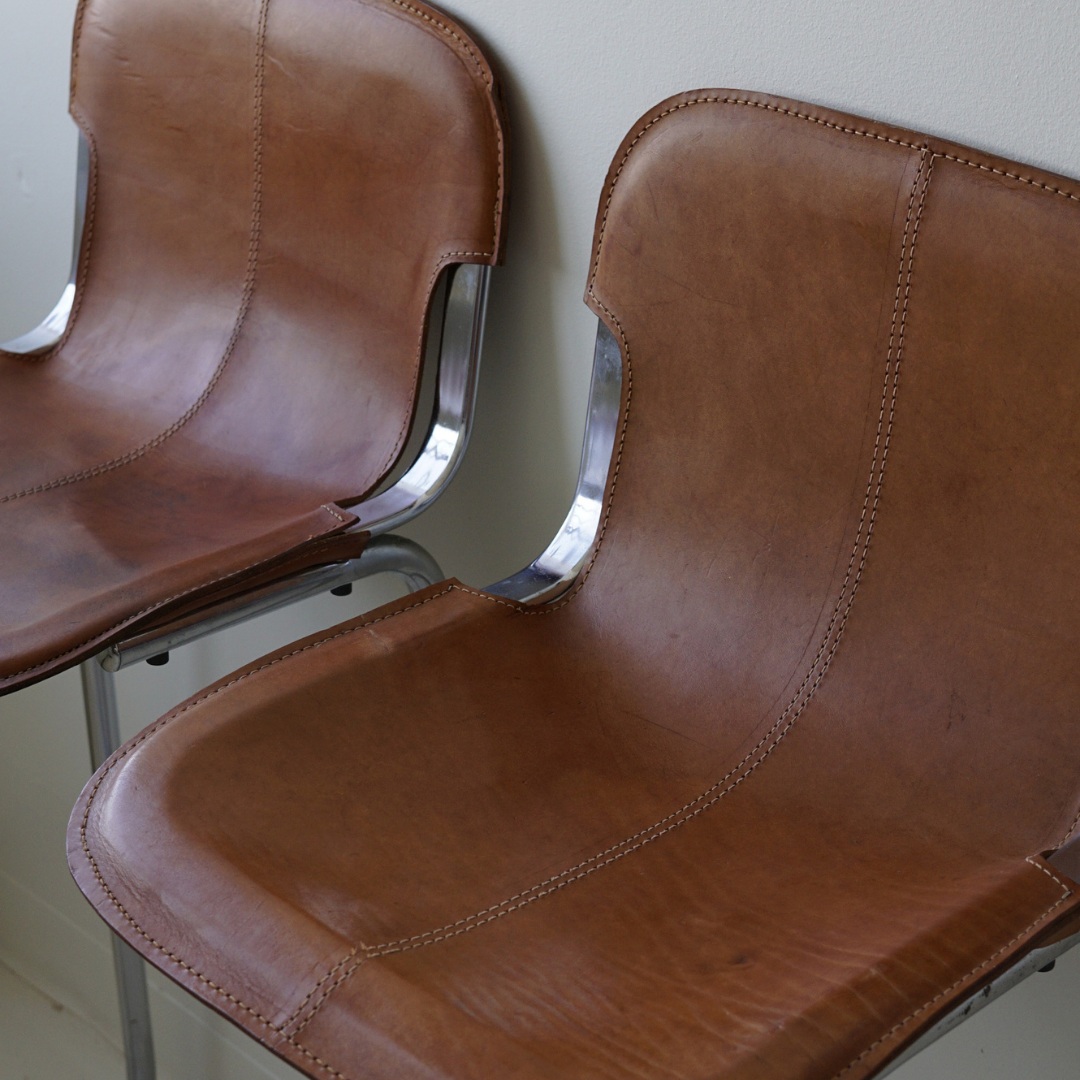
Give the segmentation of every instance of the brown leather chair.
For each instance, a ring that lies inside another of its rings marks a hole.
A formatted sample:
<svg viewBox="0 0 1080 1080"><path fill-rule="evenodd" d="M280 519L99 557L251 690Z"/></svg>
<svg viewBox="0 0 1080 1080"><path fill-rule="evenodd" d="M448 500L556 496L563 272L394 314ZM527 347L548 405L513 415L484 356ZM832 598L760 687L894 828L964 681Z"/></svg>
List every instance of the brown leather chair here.
<svg viewBox="0 0 1080 1080"><path fill-rule="evenodd" d="M581 487L564 531L530 569L483 592L451 580L251 664L174 710L120 750L87 786L70 820L69 859L79 886L109 924L160 969L313 1078L854 1080L880 1074L971 1006L1075 942L1080 931L1080 666L1080 503L1080 184L909 131L766 95L704 90L670 99L641 118L615 156L600 203L586 300L602 322Z"/></svg>
<svg viewBox="0 0 1080 1080"><path fill-rule="evenodd" d="M396 570L416 585L444 576L418 544L381 535L419 511L444 488L464 451L474 395L488 268L502 258L506 177L502 102L490 65L463 29L431 7L408 0L81 0L75 21L70 109L82 132L76 270L60 304L41 327L0 350L0 693L9 692L82 662L96 768L118 744L110 671L258 613L376 571ZM418 408L426 355L435 367L431 419Z"/></svg>

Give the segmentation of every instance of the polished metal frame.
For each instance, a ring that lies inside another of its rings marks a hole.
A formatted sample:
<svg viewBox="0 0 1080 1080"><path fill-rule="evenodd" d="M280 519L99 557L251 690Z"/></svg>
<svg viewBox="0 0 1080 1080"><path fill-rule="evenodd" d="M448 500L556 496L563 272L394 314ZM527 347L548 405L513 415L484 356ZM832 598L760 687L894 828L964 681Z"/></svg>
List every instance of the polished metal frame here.
<svg viewBox="0 0 1080 1080"><path fill-rule="evenodd" d="M38 326L24 335L0 345L0 351L25 355L35 355L49 350L59 342L65 333L72 309L75 295L80 252L86 216L90 169L89 147L84 136L80 132L78 140L76 196L73 250L69 279L57 304Z"/></svg>
<svg viewBox="0 0 1080 1080"><path fill-rule="evenodd" d="M411 592L445 578L436 560L416 542L389 533L427 508L445 489L460 465L471 431L488 295L490 266L465 263L449 268L445 289L438 289L429 320L429 334L439 333L432 417L416 458L404 474L383 491L351 508L359 520L348 531L369 533L372 537L358 558L303 571L228 599L211 603L196 612L115 642L80 665L92 767L96 771L120 745L114 674L131 664L160 657L171 649L321 593L349 587L356 580L388 571L402 576ZM155 1080L156 1070L144 963L139 955L114 934L113 951L128 1080ZM90 173L89 149L84 138L79 136L74 251L70 279L53 311L34 330L0 346L4 351L30 356L46 352L63 340L72 312L86 212Z"/></svg>
<svg viewBox="0 0 1080 1080"><path fill-rule="evenodd" d="M564 595L582 572L600 536L608 478L619 428L622 387L622 360L617 341L602 321L598 325L587 419L577 488L571 509L555 538L543 553L526 568L490 587L485 591L529 604L550 603ZM876 1075L882 1079L978 1011L1036 972L1050 970L1057 958L1080 943L1080 932L1053 944L1034 949L976 993L961 1002Z"/></svg>
<svg viewBox="0 0 1080 1080"><path fill-rule="evenodd" d="M593 371L578 482L571 508L555 537L542 554L523 570L489 587L485 591L524 603L550 602L564 593L574 582L583 569L598 538L602 523L608 479L619 424L622 389L622 361L618 343L603 322L599 322L594 352Z"/></svg>
<svg viewBox="0 0 1080 1080"><path fill-rule="evenodd" d="M81 672L92 764L95 771L120 745L113 672L247 620L376 573L398 572L414 591L444 578L436 561L416 542L386 534L418 514L445 490L465 452L471 428L491 268L469 264L457 267L448 287L439 351L436 405L423 446L410 468L387 490L351 508L360 519L352 530L369 532L374 537L358 558L309 570L218 603L169 624L117 642L82 664ZM587 419L577 486L571 509L550 545L529 566L485 591L531 605L554 602L572 586L584 568L600 535L610 468L619 426L622 389L622 360L618 342L601 320L596 340ZM114 934L114 958L121 1009L128 1080L154 1080L155 1070L144 964L139 955ZM959 1004L877 1074L883 1078L1033 973L1049 969L1057 958L1080 943L1080 933L1032 951L978 992ZM89 178L89 152L84 138L79 141L74 253L70 278L57 305L36 329L0 346L0 350L32 356L56 346L65 332L73 305Z"/></svg>

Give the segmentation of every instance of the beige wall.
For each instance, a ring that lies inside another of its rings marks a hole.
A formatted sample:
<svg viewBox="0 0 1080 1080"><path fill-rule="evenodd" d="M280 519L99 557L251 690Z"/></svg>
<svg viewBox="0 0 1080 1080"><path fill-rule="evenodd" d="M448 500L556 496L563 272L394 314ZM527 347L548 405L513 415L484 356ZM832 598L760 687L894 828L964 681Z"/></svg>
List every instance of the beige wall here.
<svg viewBox="0 0 1080 1080"><path fill-rule="evenodd" d="M1080 131L1074 109L1080 94L1080 4L1005 0L566 0L450 0L442 6L465 21L487 47L505 77L513 125L513 193L508 263L495 277L477 425L469 455L449 495L408 532L428 545L449 572L480 586L518 569L542 549L568 506L579 454L595 321L581 303L596 200L610 158L631 122L659 99L683 89L720 86L771 91L925 130L1070 174L1080 176ZM114 1007L105 932L67 877L62 845L67 813L88 773L77 676L71 672L0 701L0 957L115 1037ZM67 277L76 134L65 113L68 51L74 0L0 0L0 340L24 331L49 310ZM1003 1080L1036 1075L1042 1080L1076 1080L1080 1067L1080 958L1068 955L1054 974L1036 977L895 1075L902 1080ZM130 734L194 690L260 652L392 598L399 586L386 579L365 584L348 601L326 598L180 651L166 669L137 668L120 676L124 729ZM217 1080L288 1075L288 1070L161 980L154 980L153 1005L163 1078Z"/></svg>

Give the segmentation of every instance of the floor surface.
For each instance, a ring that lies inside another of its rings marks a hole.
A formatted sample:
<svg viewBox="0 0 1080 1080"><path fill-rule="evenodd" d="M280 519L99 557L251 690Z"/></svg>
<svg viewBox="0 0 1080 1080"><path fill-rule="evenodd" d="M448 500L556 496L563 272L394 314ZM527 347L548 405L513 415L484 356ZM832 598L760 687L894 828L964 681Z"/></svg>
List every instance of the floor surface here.
<svg viewBox="0 0 1080 1080"><path fill-rule="evenodd" d="M124 1066L122 1054L81 1018L34 987L0 962L0 1080L123 1080Z"/></svg>

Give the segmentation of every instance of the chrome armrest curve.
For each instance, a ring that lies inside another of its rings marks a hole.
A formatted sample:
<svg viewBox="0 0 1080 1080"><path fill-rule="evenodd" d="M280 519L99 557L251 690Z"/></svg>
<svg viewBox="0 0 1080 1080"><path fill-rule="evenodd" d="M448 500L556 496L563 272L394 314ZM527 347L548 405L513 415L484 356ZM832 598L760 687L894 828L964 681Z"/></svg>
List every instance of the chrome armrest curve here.
<svg viewBox="0 0 1080 1080"><path fill-rule="evenodd" d="M90 162L88 142L80 131L78 140L77 174L73 250L69 279L57 304L39 325L25 334L0 345L0 351L29 356L47 351L55 346L62 338L67 328L74 302L81 244L85 225L88 195Z"/></svg>
<svg viewBox="0 0 1080 1080"><path fill-rule="evenodd" d="M410 468L387 490L350 508L360 520L352 529L378 535L391 531L417 515L442 493L458 469L470 438L477 387L491 268L487 265L461 264L454 269L447 295L439 354L436 399L434 415L423 446Z"/></svg>
<svg viewBox="0 0 1080 1080"><path fill-rule="evenodd" d="M525 569L489 587L484 591L526 603L534 603L554 600L570 586L582 570L597 538L601 524L608 476L618 428L622 387L622 361L618 343L603 322L599 322L594 353L593 372L578 483L571 509L555 537L544 552Z"/></svg>

